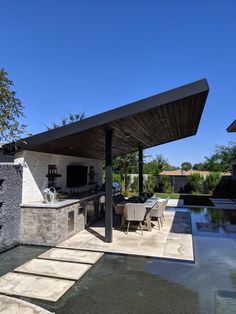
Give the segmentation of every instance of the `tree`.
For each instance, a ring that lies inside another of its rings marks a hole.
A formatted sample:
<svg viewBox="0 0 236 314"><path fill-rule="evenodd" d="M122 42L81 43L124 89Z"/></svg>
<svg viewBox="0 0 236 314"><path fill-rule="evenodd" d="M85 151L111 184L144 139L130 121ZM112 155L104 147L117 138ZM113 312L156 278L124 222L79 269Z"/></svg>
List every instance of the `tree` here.
<svg viewBox="0 0 236 314"><path fill-rule="evenodd" d="M229 171L231 170L230 161L235 155L236 151L236 142L229 142L229 146L223 145L217 145L214 152L211 157L206 157L205 166L207 171L215 171L224 172Z"/></svg>
<svg viewBox="0 0 236 314"><path fill-rule="evenodd" d="M67 117L65 117L61 119L61 123L59 124L58 124L54 122L53 121L52 127L46 126L48 130L54 129L60 127L60 126L64 126L68 124L73 123L80 121L85 118L85 113L81 112L82 113L75 114L71 113L67 113Z"/></svg>
<svg viewBox="0 0 236 314"><path fill-rule="evenodd" d="M194 164L192 169L194 170L205 171L206 170L205 167L204 163L198 163Z"/></svg>
<svg viewBox="0 0 236 314"><path fill-rule="evenodd" d="M205 157L205 161L201 163L195 164L193 167L194 170L204 170L216 172L226 172L231 170L230 161L235 155L236 153L236 142L229 142L228 146L224 145L217 145L214 150L214 153L209 157Z"/></svg>
<svg viewBox="0 0 236 314"><path fill-rule="evenodd" d="M129 182L129 178L128 174L137 172L138 158L138 153L136 152L132 153L126 154L116 157L113 162L113 169L114 173L120 173L122 183L124 190L127 190L128 188Z"/></svg>
<svg viewBox="0 0 236 314"><path fill-rule="evenodd" d="M14 86L13 81L8 78L8 73L4 69L0 69L0 141L19 141L22 134L24 134L26 127L26 125L20 123L18 119L24 117L23 111L24 107L22 103L16 96L16 92L12 90L12 86Z"/></svg>
<svg viewBox="0 0 236 314"><path fill-rule="evenodd" d="M192 164L189 162L184 162L181 164L181 168L186 171L188 171L192 169Z"/></svg>
<svg viewBox="0 0 236 314"><path fill-rule="evenodd" d="M209 173L209 174L206 179L208 186L208 188L210 192L214 192L215 189L220 182L221 180L221 174L218 172L213 172Z"/></svg>
<svg viewBox="0 0 236 314"><path fill-rule="evenodd" d="M149 162L144 164L144 173L149 174L157 175L161 172L165 170L169 170L171 167L168 161L163 155L157 153L156 158Z"/></svg>

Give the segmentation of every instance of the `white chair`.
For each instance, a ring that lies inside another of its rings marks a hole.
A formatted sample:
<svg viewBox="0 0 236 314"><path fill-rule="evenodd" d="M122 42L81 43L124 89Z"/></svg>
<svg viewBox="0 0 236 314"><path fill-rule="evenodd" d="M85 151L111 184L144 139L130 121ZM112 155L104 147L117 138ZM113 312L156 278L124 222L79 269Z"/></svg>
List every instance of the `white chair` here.
<svg viewBox="0 0 236 314"><path fill-rule="evenodd" d="M123 211L125 218L128 223L127 225L127 229L126 234L128 234L129 229L131 220L132 221L136 221L140 223L139 224L141 230L142 236L143 234L143 227L142 222L144 219L146 211L146 209L144 205L140 203L126 203Z"/></svg>
<svg viewBox="0 0 236 314"><path fill-rule="evenodd" d="M163 220L165 220L164 215L164 211L166 208L169 198L167 198L167 199L161 202L153 207L150 212L151 219L153 218L157 218L158 226L160 231L160 223L162 227L163 225L162 219Z"/></svg>

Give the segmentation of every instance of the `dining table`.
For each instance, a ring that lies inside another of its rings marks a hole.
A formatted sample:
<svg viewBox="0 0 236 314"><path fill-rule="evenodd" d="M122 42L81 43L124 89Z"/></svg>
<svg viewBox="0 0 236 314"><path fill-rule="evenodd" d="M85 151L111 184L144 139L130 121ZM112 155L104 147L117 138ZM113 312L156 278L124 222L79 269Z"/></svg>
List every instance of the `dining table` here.
<svg viewBox="0 0 236 314"><path fill-rule="evenodd" d="M151 210L159 201L159 198L157 197L152 197L148 199L142 204L145 206L146 210L145 217L144 216L144 221L143 230L146 230L150 232L152 231L151 214L150 216ZM121 228L125 228L126 221L125 216L122 210ZM126 202L118 203L117 206L121 206L124 208L125 203L128 203L128 201ZM132 228L132 224L130 227Z"/></svg>

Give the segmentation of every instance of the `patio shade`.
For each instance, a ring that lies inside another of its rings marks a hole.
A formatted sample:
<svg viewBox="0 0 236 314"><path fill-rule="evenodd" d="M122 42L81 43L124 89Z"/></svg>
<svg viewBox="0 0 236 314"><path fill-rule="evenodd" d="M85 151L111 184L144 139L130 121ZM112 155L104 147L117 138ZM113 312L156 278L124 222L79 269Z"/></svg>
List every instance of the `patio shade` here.
<svg viewBox="0 0 236 314"><path fill-rule="evenodd" d="M236 132L236 121L235 119L227 129L228 132Z"/></svg>
<svg viewBox="0 0 236 314"><path fill-rule="evenodd" d="M77 122L25 138L23 143L16 148L14 144L8 144L3 146L4 153L13 153L20 150L29 150L47 153L77 156L105 160L105 131L109 130L113 130L113 157L138 150L138 147L148 148L191 136L196 134L209 90L207 80L203 79L138 101L85 119L81 121Z"/></svg>

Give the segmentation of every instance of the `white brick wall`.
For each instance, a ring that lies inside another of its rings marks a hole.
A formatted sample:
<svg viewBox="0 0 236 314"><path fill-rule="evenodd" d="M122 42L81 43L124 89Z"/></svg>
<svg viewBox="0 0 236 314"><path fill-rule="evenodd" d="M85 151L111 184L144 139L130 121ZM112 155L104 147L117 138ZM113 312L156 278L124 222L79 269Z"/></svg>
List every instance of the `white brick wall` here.
<svg viewBox="0 0 236 314"><path fill-rule="evenodd" d="M66 171L67 165L74 165L95 166L95 181L99 184L97 185L102 185L102 161L98 160L70 156L58 155L29 151L23 151L16 154L14 162L17 163L21 163L23 166L23 184L22 199L22 203L38 202L43 200L43 196L42 192L48 185L48 180L46 176L48 172L48 165L53 164L57 165L57 173L62 176L56 179L56 185L60 187L64 191L71 191L66 186ZM94 186L85 186L72 190L81 191L85 191Z"/></svg>

